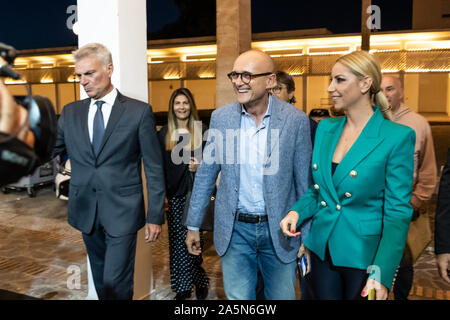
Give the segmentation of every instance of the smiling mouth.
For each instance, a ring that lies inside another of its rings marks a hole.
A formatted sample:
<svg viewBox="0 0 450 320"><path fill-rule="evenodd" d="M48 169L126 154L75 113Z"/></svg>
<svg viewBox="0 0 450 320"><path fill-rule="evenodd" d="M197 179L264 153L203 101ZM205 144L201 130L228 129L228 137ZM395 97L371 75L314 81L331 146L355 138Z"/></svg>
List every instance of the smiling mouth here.
<svg viewBox="0 0 450 320"><path fill-rule="evenodd" d="M242 93L246 93L250 91L250 89L248 88L236 88L237 92Z"/></svg>

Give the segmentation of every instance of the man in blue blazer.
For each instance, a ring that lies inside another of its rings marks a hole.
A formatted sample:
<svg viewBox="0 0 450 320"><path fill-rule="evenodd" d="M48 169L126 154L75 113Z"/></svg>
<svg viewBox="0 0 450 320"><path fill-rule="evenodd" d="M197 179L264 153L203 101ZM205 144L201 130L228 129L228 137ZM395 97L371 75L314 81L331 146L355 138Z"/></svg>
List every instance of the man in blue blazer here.
<svg viewBox="0 0 450 320"><path fill-rule="evenodd" d="M161 153L156 133L154 117L151 108L148 104L122 95L111 83L113 68L111 55L108 49L100 44L89 44L74 52L76 73L89 98L65 105L59 120L55 154L67 154L71 162L71 176L68 209L68 220L70 225L81 231L86 247L96 289L99 299L133 299L133 278L137 231L145 225L146 241L153 241L157 239L163 222L165 190ZM141 174L142 170L141 159L143 161L147 184L147 195L150 205L145 216Z"/></svg>
<svg viewBox="0 0 450 320"><path fill-rule="evenodd" d="M309 122L305 113L269 94L268 90L276 85L273 60L266 54L255 49L242 53L236 60L232 72L228 74L236 94L238 101L215 110L212 114L208 139L203 154L203 160L197 172L187 219L188 231L186 242L189 251L193 254L199 254L201 250L199 243L200 239L198 230L215 185L217 175L221 174L215 202L214 241L215 247L221 258L224 288L228 299L255 299L255 290L257 282L257 270L261 271L264 281L264 294L267 299L295 299L296 257L300 244L301 238L290 239L284 236L279 228L279 223L289 208L308 188L310 181L311 144ZM303 234L308 231L304 227Z"/></svg>

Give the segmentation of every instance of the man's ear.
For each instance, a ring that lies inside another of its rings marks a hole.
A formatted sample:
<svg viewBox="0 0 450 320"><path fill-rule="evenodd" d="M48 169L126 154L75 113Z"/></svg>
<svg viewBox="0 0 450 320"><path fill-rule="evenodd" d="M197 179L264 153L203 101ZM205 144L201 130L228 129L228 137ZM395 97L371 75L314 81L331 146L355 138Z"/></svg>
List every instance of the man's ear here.
<svg viewBox="0 0 450 320"><path fill-rule="evenodd" d="M271 89L275 87L277 83L276 78L276 76L273 72L272 74L268 76L267 82L266 89Z"/></svg>
<svg viewBox="0 0 450 320"><path fill-rule="evenodd" d="M111 77L114 70L114 67L112 63L109 63L106 68L107 73L108 71L109 77Z"/></svg>
<svg viewBox="0 0 450 320"><path fill-rule="evenodd" d="M292 91L288 93L288 97L290 101L294 96L295 94L295 91Z"/></svg>

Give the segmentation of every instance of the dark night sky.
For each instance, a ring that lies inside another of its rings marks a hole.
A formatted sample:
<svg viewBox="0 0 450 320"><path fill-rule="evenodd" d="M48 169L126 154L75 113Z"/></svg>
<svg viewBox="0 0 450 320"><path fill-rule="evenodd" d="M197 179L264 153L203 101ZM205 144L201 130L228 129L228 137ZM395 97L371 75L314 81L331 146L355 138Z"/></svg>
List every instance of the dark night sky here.
<svg viewBox="0 0 450 320"><path fill-rule="evenodd" d="M319 1L283 0L252 0L252 33L317 28L326 28L335 33L356 33L360 31L361 0L335 1L331 2ZM42 48L77 45L77 39L73 32L66 27L66 21L71 15L65 12L70 5L76 4L76 0L33 0L4 1L1 6L0 17L0 41L12 45L18 49ZM211 35L215 35L215 6L216 0L147 0L148 32L148 39L174 38ZM403 30L411 28L412 6L412 0L372 0L372 4L380 6L381 12L381 31Z"/></svg>

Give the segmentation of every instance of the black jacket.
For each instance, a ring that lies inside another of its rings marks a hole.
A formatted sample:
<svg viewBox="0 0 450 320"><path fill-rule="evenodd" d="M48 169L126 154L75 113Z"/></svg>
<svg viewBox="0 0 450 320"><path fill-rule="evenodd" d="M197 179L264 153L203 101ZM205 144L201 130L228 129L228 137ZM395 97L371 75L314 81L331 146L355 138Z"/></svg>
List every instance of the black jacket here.
<svg viewBox="0 0 450 320"><path fill-rule="evenodd" d="M450 149L449 147L447 157L447 161L444 167L441 177L440 181L438 198L436 211L435 228L435 250L436 254L450 253Z"/></svg>

